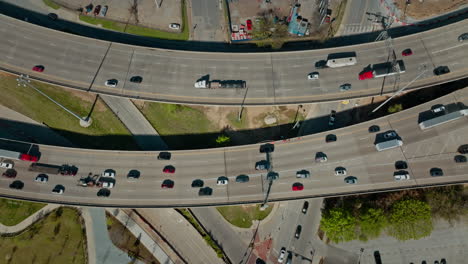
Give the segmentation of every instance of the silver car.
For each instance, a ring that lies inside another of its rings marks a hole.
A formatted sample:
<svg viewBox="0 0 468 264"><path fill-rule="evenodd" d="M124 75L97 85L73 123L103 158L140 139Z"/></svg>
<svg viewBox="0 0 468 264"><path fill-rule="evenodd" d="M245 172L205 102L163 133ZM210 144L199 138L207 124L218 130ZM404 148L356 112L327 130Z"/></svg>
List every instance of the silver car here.
<svg viewBox="0 0 468 264"><path fill-rule="evenodd" d="M306 170L300 170L302 171L297 171L296 174L296 178L309 178L310 176L310 172Z"/></svg>

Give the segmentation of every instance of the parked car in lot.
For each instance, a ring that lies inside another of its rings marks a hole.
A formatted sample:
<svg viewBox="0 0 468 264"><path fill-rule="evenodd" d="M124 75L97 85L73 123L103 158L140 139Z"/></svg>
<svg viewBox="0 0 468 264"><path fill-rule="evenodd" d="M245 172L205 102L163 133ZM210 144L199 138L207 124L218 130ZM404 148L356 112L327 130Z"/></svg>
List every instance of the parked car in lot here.
<svg viewBox="0 0 468 264"><path fill-rule="evenodd" d="M347 83L345 84L340 85L340 91L346 91L350 90L352 86L350 85L352 84Z"/></svg>
<svg viewBox="0 0 468 264"><path fill-rule="evenodd" d="M163 172L166 173L172 174L175 173L175 169L176 170L174 166L170 165L168 165L163 168Z"/></svg>
<svg viewBox="0 0 468 264"><path fill-rule="evenodd" d="M229 181L227 177L223 176L219 177L218 177L217 181L217 185L227 185Z"/></svg>
<svg viewBox="0 0 468 264"><path fill-rule="evenodd" d="M53 188L52 193L57 194L63 194L65 190L65 187L62 185L57 185Z"/></svg>
<svg viewBox="0 0 468 264"><path fill-rule="evenodd" d="M319 73L317 72L311 72L313 73L309 73L307 77L308 80L318 80L319 78Z"/></svg>
<svg viewBox="0 0 468 264"><path fill-rule="evenodd" d="M409 171L401 170L394 173L394 179L397 181L405 180L409 180L410 178L410 176L408 172Z"/></svg>
<svg viewBox="0 0 468 264"><path fill-rule="evenodd" d="M14 169L7 169L6 171L2 173L2 176L8 178L15 178L17 175L17 171Z"/></svg>
<svg viewBox="0 0 468 264"><path fill-rule="evenodd" d="M16 180L12 182L9 186L9 188L20 190L23 189L24 185L24 183L22 181Z"/></svg>
<svg viewBox="0 0 468 264"><path fill-rule="evenodd" d="M32 70L38 72L43 72L45 68L43 65L37 65L33 67Z"/></svg>
<svg viewBox="0 0 468 264"><path fill-rule="evenodd" d="M180 24L176 23L170 23L169 26L170 29L174 29L175 30L180 29Z"/></svg>
<svg viewBox="0 0 468 264"><path fill-rule="evenodd" d="M302 191L304 188L303 184L298 182L297 182L293 184L292 187L292 191Z"/></svg>
<svg viewBox="0 0 468 264"><path fill-rule="evenodd" d="M116 87L118 83L118 80L114 79L110 79L105 82L105 86L112 87Z"/></svg>
<svg viewBox="0 0 468 264"><path fill-rule="evenodd" d="M100 189L97 193L97 196L100 197L109 197L111 193L111 191L110 190L106 188L104 188Z"/></svg>
<svg viewBox="0 0 468 264"><path fill-rule="evenodd" d="M434 74L438 76L441 75L445 74L450 73L450 68L449 70L448 66L440 66L434 69Z"/></svg>
<svg viewBox="0 0 468 264"><path fill-rule="evenodd" d="M441 176L445 175L443 174L443 170L440 168L431 168L430 171L430 175L434 177Z"/></svg>
<svg viewBox="0 0 468 264"><path fill-rule="evenodd" d="M462 34L458 37L458 41L460 42L464 42L464 41L468 40L468 33L464 33Z"/></svg>
<svg viewBox="0 0 468 264"><path fill-rule="evenodd" d="M302 208L302 213L305 214L306 214L309 206L309 202L307 201L305 201Z"/></svg>
<svg viewBox="0 0 468 264"><path fill-rule="evenodd" d="M339 167L335 168L335 175L338 176L345 176L347 174L347 170L343 167Z"/></svg>
<svg viewBox="0 0 468 264"><path fill-rule="evenodd" d="M161 187L161 188L165 189L166 188L173 188L174 186L174 181L173 181L169 179L166 179L162 182Z"/></svg>
<svg viewBox="0 0 468 264"><path fill-rule="evenodd" d="M240 175L236 177L236 182L241 183L249 182L249 176L247 175Z"/></svg>
<svg viewBox="0 0 468 264"><path fill-rule="evenodd" d="M199 196L211 196L213 191L210 187L203 187L205 188L200 188L199 192Z"/></svg>
<svg viewBox="0 0 468 264"><path fill-rule="evenodd" d="M195 188L198 187L203 187L204 185L204 184L203 180L199 179L197 179L193 181L191 185L191 187Z"/></svg>
<svg viewBox="0 0 468 264"><path fill-rule="evenodd" d="M403 161L399 160L401 161L396 161L395 164L395 169L400 170L404 170L408 168L407 162L405 161Z"/></svg>
<svg viewBox="0 0 468 264"><path fill-rule="evenodd" d="M278 262L281 263L283 262L286 254L286 248L282 247L280 251L279 257L278 258Z"/></svg>
<svg viewBox="0 0 468 264"><path fill-rule="evenodd" d="M345 178L344 181L345 183L350 184L356 184L358 181L356 177L352 176L349 176Z"/></svg>
<svg viewBox="0 0 468 264"><path fill-rule="evenodd" d="M409 48L402 51L402 56L411 56L413 53L411 49Z"/></svg>
<svg viewBox="0 0 468 264"><path fill-rule="evenodd" d="M171 153L169 152L160 152L158 155L157 159L160 160L170 160L171 158Z"/></svg>
<svg viewBox="0 0 468 264"><path fill-rule="evenodd" d="M101 10L101 5L97 5L94 10L93 14L96 16L99 15L99 14Z"/></svg>
<svg viewBox="0 0 468 264"><path fill-rule="evenodd" d="M107 13L108 9L108 5L104 5L106 6L102 7L102 10L101 10L99 15L105 17Z"/></svg>
<svg viewBox="0 0 468 264"><path fill-rule="evenodd" d="M296 178L309 178L310 176L310 172L307 170L300 170L302 171L297 171L296 174Z"/></svg>
<svg viewBox="0 0 468 264"><path fill-rule="evenodd" d="M35 182L44 183L48 182L48 175L44 174L40 174L35 178Z"/></svg>
<svg viewBox="0 0 468 264"><path fill-rule="evenodd" d="M457 155L454 157L454 161L457 163L466 163L467 161L467 160L466 156L462 155Z"/></svg>
<svg viewBox="0 0 468 264"><path fill-rule="evenodd" d="M14 162L10 160L2 160L4 161L0 162L0 168L11 169L14 167Z"/></svg>
<svg viewBox="0 0 468 264"><path fill-rule="evenodd" d="M251 19L247 19L246 22L246 26L247 30L252 30L252 23Z"/></svg>

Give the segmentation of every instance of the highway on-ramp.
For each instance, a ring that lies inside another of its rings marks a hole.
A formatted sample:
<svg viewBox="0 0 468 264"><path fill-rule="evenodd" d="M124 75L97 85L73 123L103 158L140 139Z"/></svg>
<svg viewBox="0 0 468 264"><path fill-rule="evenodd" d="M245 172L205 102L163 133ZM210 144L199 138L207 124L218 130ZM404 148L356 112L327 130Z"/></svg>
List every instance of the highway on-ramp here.
<svg viewBox="0 0 468 264"><path fill-rule="evenodd" d="M383 78L359 81L358 74L369 65L388 61L389 52L383 41L339 48L288 52L262 53L238 53L194 52L141 47L108 42L69 34L49 29L0 15L0 69L16 73L24 73L41 80L55 83L68 87L99 93L164 102L213 105L276 105L332 101L377 95L396 91L398 87L394 86L394 77L387 77L382 88ZM410 84L408 90L466 77L468 66L467 43L459 43L457 37L466 31L468 19L459 22L424 32L403 37L393 40L397 59L403 59L407 71L401 75L399 87ZM308 73L316 71L314 66L317 61L326 59L329 53L356 52L358 65L340 68L319 70L320 80L307 80ZM194 89L194 82L207 74L211 80L244 80L247 84L248 89ZM451 73L437 77L431 72L437 66L449 66ZM105 80L117 79L119 84L115 88L104 86ZM339 86L345 83L350 83L353 89L340 93ZM31 71L34 65L43 65L46 69L41 73ZM401 52L410 47L414 54L403 58ZM128 81L134 76L144 77L140 84ZM428 70L418 79L413 82L424 70Z"/></svg>
<svg viewBox="0 0 468 264"><path fill-rule="evenodd" d="M468 182L468 163L455 163L454 158L460 145L468 143L467 116L426 130L421 130L418 125L420 114L429 111L435 104L444 104L449 111L465 108L468 101L468 89L465 88L425 104L385 117L328 132L337 135L338 141L329 143L325 143L325 133L275 142L275 148L271 159L274 171L279 173L279 179L273 182L269 199L274 200L283 200L322 196L346 195L361 192L386 191L394 189ZM80 169L76 177L69 176L49 175L49 183L35 183L34 178L38 174L27 170L29 163L24 161L16 161L15 167L19 173L16 179L25 182L24 190L14 190L7 187L13 179L0 178L0 194L7 197L73 204L80 204L98 206L139 207L169 207L206 206L223 204L256 203L263 201L267 188L266 171L255 171L254 166L257 161L265 159L266 155L259 152L259 144L236 147L183 151L173 151L171 161L157 160L157 152L110 151L68 148L39 145L41 156L40 162L52 164L74 164ZM89 172L101 174L106 169L114 169L117 173L115 186L109 198L96 197L97 188L77 186L77 181L80 176L86 176ZM377 133L370 133L367 128L372 125L379 125L382 131L395 130L405 143L402 147L377 152L374 145ZM398 182L394 180L395 164L398 160L408 160L410 180ZM196 179L202 179L206 185L213 189L213 195L198 197L198 188L191 188L191 182ZM346 167L348 176L357 176L358 184L344 184L344 176L334 176L335 167ZM326 163L315 163L315 152L324 152L329 157ZM127 173L133 169L139 170L142 176L137 180L127 180ZM311 176L307 179L296 179L296 172L303 169L310 170ZM52 194L51 190L56 184L63 184L66 189L63 195ZM174 189L161 189L161 182L166 179L172 179L175 183ZM250 175L250 181L243 183L235 182L235 177L241 174ZM432 177L429 172L431 168L442 168L444 176ZM229 176L229 185L215 185L219 176ZM161 171L167 165L173 165L176 169L175 174L166 174ZM300 182L305 186L303 191L291 191L294 182Z"/></svg>

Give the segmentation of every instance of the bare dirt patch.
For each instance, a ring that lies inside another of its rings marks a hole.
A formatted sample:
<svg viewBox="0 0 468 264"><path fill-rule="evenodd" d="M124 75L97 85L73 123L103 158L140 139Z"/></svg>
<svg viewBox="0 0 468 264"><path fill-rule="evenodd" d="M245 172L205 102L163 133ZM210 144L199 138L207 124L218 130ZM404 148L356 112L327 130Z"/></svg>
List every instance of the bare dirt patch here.
<svg viewBox="0 0 468 264"><path fill-rule="evenodd" d="M424 0L422 3L418 0L412 0L410 4L406 6L406 0L394 0L395 4L403 13L406 7L406 16L409 16L415 19L421 19L428 18L434 16L443 14L457 9L464 5L468 5L468 0Z"/></svg>

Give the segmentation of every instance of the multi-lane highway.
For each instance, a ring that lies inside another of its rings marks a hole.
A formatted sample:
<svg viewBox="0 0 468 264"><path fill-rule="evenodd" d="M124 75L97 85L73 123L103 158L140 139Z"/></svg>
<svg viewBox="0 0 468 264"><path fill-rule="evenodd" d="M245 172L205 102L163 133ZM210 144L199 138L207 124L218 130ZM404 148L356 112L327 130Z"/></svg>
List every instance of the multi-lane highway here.
<svg viewBox="0 0 468 264"><path fill-rule="evenodd" d="M335 142L325 143L326 133L291 139L287 142L275 142L275 149L272 155L273 170L279 173L279 179L273 183L270 200L282 200L320 196L347 194L355 192L383 191L395 188L419 187L426 185L462 182L468 181L468 165L464 163L455 163L453 159L459 146L467 143L468 128L466 117L423 131L418 127L418 119L421 113L429 110L433 105L443 104L452 110L461 108L468 103L468 89L463 89L433 101L390 116L348 127L331 131L339 139ZM76 177L49 175L49 182L44 184L33 182L37 173L27 171L28 162L17 161L15 167L18 171L17 179L25 183L24 190L14 190L7 187L13 180L4 178L0 179L0 192L2 196L42 200L49 202L76 203L103 206L137 207L141 206L156 207L168 206L168 207L261 202L266 191L265 171L254 171L255 162L265 159L265 154L259 152L259 145L250 145L237 147L186 151L173 151L171 161L156 160L157 152L108 151L66 148L42 145L38 147L41 154L41 162L53 164L73 164L79 168L79 173ZM106 169L113 169L117 172L116 185L109 198L100 198L96 196L98 188L82 187L76 185L78 178L91 172L100 173ZM377 152L374 145L377 133L369 133L367 128L372 125L379 125L382 133L393 128L404 141L403 147ZM398 182L393 179L394 163L398 160L408 160L410 180ZM192 188L191 184L194 179L203 179L206 186L213 188L213 196L198 197L198 188ZM353 185L344 183L344 176L334 176L335 167L346 167L348 176L356 176L359 182ZM311 173L310 179L296 179L296 170L308 169ZM125 177L132 168L142 172L139 180L129 180ZM55 195L50 192L55 184L63 184L66 189L63 195ZM327 154L329 162L315 163L315 153L320 151ZM443 168L444 177L431 177L429 171L433 167ZM174 189L161 189L161 184L164 179L172 179L175 183ZM244 183L235 183L235 177L240 174L248 174L251 181ZM219 176L229 176L229 185L217 186L216 181ZM164 174L162 171L165 165L173 165L176 169L175 174ZM302 191L291 191L294 182L301 182L306 188Z"/></svg>
<svg viewBox="0 0 468 264"><path fill-rule="evenodd" d="M371 64L387 62L388 50L383 41L339 48L288 52L266 53L215 53L168 50L133 46L97 40L59 32L0 15L0 68L12 72L29 74L33 77L67 86L94 92L165 102L194 104L235 105L289 104L339 100L395 92L393 77L387 78L382 89L383 78L359 81L358 73ZM466 31L468 20L456 23L421 33L395 39L394 46L398 58L405 60L406 72L401 75L400 88L414 80L426 67L428 71L417 80L409 85L409 89L432 85L437 83L466 77L468 61L467 43L458 42L457 37ZM320 70L320 80L307 80L307 74L314 71L315 62L326 59L328 54L356 51L358 64L348 67ZM249 89L194 89L194 82L207 74L211 79L226 80L245 80ZM440 65L449 66L451 73L440 76L434 76L431 70ZM105 80L116 79L120 82L115 88L104 86ZM339 85L350 82L352 89L345 92L339 92ZM140 84L129 82L131 76L142 76L144 81ZM403 58L400 52L410 47L414 54ZM36 65L43 65L46 69L41 73L30 70Z"/></svg>

